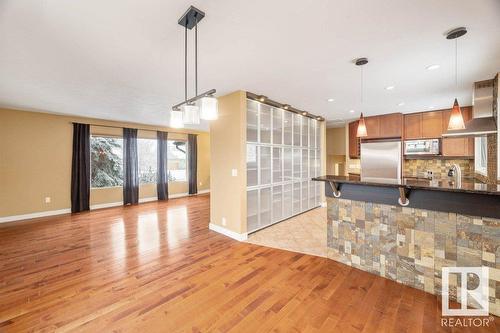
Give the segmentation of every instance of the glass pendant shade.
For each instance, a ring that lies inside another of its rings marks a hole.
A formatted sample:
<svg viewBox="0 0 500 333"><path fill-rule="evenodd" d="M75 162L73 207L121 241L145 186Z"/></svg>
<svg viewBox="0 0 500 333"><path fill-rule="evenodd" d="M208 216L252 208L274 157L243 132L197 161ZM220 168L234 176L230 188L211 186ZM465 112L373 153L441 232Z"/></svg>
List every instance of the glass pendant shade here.
<svg viewBox="0 0 500 333"><path fill-rule="evenodd" d="M199 103L201 111L200 110L201 115L201 119L208 120L216 120L218 117L218 103L217 98L216 98L212 96L209 96L201 98Z"/></svg>
<svg viewBox="0 0 500 333"><path fill-rule="evenodd" d="M183 112L179 110L173 110L171 111L170 120L170 126L173 128L182 128L184 127L183 118Z"/></svg>
<svg viewBox="0 0 500 333"><path fill-rule="evenodd" d="M191 105L185 104L184 105L180 107L183 113L183 123L186 124L193 124L195 125L200 124L200 118L199 107L195 105Z"/></svg>
<svg viewBox="0 0 500 333"><path fill-rule="evenodd" d="M358 138L367 136L367 130L364 118L362 113L361 112L360 118L358 122L357 135Z"/></svg>
<svg viewBox="0 0 500 333"><path fill-rule="evenodd" d="M458 130L465 129L465 126L463 116L460 109L457 99L455 99L451 113L448 126L448 130Z"/></svg>

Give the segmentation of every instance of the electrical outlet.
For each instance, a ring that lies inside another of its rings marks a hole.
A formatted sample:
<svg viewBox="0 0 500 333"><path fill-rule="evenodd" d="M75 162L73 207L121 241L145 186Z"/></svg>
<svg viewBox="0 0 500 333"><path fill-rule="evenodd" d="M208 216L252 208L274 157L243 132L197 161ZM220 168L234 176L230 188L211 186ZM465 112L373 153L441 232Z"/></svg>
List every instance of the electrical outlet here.
<svg viewBox="0 0 500 333"><path fill-rule="evenodd" d="M47 204L51 203L51 197L45 197L45 203Z"/></svg>
<svg viewBox="0 0 500 333"><path fill-rule="evenodd" d="M237 176L237 169L232 169L231 172L232 176L235 177Z"/></svg>
<svg viewBox="0 0 500 333"><path fill-rule="evenodd" d="M225 217L222 217L222 225L225 226L226 226L227 222Z"/></svg>

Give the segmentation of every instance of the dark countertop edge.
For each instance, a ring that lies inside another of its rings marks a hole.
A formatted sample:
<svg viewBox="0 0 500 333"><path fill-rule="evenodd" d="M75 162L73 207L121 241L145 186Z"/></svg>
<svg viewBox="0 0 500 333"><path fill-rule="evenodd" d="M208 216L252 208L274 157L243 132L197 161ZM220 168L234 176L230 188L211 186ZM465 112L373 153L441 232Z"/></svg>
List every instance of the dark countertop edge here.
<svg viewBox="0 0 500 333"><path fill-rule="evenodd" d="M459 189L439 187L414 185L400 184L381 183L361 181L362 180L338 179L327 179L323 177L315 177L310 180L317 181L331 182L332 181L340 184L344 183L348 184L352 184L372 186L385 187L398 188L403 187L407 189L412 189L425 190L447 192L454 192L469 193L500 196L500 191L477 190L467 189Z"/></svg>
<svg viewBox="0 0 500 333"><path fill-rule="evenodd" d="M403 158L405 160L434 160L432 159L441 160L474 160L474 156L451 156L431 155L404 155Z"/></svg>

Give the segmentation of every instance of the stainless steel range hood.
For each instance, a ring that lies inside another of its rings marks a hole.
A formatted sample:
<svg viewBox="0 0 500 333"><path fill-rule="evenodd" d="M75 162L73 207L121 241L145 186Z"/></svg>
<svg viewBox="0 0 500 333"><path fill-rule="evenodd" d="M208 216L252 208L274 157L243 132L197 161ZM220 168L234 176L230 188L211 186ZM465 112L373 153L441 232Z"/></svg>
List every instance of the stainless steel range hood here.
<svg viewBox="0 0 500 333"><path fill-rule="evenodd" d="M449 130L442 136L445 137L482 136L489 134L497 133L496 120L493 115L493 97L494 79L490 80L487 80L474 83L473 98L473 111L472 120L465 122L465 129L461 130Z"/></svg>

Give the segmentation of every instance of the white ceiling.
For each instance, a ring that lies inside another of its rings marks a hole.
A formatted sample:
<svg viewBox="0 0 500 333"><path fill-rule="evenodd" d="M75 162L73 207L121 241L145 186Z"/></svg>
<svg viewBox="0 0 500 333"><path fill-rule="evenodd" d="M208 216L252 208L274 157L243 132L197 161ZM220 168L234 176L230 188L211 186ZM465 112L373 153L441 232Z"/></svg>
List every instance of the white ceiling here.
<svg viewBox="0 0 500 333"><path fill-rule="evenodd" d="M219 96L240 89L266 95L273 99L322 116L329 120L354 118L362 110L366 115L396 112L409 112L450 107L455 96L463 106L471 103L471 84L475 81L491 78L500 68L500 0L389 0L309 1L297 0L253 1L235 0L201 1L167 0L0 0L0 106L160 125L168 125L170 107L183 99L183 29L176 22L191 3L207 13L199 28L199 91L216 88ZM444 34L448 29L464 25L470 32L459 40L459 62L460 84L456 90L454 80L454 42L445 39ZM362 107L360 101L360 72L352 63L353 58L367 56L371 62L365 66L365 97ZM432 64L440 64L440 69L429 71L424 68ZM393 84L396 88L390 92L383 88ZM208 129L206 122L197 128Z"/></svg>

